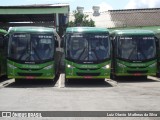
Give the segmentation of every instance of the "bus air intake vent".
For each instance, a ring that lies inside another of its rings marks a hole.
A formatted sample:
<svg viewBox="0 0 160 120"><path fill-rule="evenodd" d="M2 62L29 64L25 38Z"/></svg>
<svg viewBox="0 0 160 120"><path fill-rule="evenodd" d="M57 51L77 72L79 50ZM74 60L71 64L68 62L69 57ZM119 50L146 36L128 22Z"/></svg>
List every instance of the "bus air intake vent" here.
<svg viewBox="0 0 160 120"><path fill-rule="evenodd" d="M99 76L101 74L99 73L77 73L78 76Z"/></svg>
<svg viewBox="0 0 160 120"><path fill-rule="evenodd" d="M126 71L131 74L141 73L141 74L149 72L147 71L149 70L139 71L128 71L130 70Z"/></svg>
<svg viewBox="0 0 160 120"><path fill-rule="evenodd" d="M18 73L19 76L42 76L42 73Z"/></svg>

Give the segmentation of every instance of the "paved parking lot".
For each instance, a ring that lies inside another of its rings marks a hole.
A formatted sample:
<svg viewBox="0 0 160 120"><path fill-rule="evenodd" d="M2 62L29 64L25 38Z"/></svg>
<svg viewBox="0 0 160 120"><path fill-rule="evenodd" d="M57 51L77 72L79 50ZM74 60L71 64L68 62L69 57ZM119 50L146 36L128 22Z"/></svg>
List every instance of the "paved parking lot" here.
<svg viewBox="0 0 160 120"><path fill-rule="evenodd" d="M1 79L0 82L0 111L160 111L160 79L153 77L148 77L148 79L134 78L122 78L116 81L88 80L70 80L69 82L65 83L59 79L53 80L55 81L44 80L38 81L40 80L33 81L31 80L19 82L15 82L14 79L7 80ZM151 120L154 118L138 118L146 120ZM126 118L110 118L113 119L120 119L125 120ZM78 120L81 119L86 119L84 118L70 118ZM158 117L153 119L158 120ZM61 117L56 119L62 119ZM70 119L69 117L64 119ZM42 119L47 119L46 117ZM132 120L133 118L128 118ZM99 118L92 118L95 119ZM47 118L50 119L52 118Z"/></svg>

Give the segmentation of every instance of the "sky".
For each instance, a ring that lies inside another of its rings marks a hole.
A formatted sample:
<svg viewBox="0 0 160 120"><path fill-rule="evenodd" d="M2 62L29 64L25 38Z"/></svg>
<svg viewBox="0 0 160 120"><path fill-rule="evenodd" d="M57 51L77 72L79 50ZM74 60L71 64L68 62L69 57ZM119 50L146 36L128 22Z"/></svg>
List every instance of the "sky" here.
<svg viewBox="0 0 160 120"><path fill-rule="evenodd" d="M68 3L70 6L70 11L76 10L77 6L79 6L84 7L84 11L92 11L92 6L100 6L100 11L114 10L121 9L132 9L149 8L160 8L160 0L0 0L0 6L6 6L19 5L23 5L40 4L47 4L64 3Z"/></svg>

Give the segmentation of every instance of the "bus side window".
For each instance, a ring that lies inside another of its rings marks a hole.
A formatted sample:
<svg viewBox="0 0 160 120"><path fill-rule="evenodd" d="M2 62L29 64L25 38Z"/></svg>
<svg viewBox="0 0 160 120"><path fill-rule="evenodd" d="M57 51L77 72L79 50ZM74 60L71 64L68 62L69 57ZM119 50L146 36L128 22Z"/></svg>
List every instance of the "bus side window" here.
<svg viewBox="0 0 160 120"><path fill-rule="evenodd" d="M114 37L110 36L110 40L113 40L113 38Z"/></svg>

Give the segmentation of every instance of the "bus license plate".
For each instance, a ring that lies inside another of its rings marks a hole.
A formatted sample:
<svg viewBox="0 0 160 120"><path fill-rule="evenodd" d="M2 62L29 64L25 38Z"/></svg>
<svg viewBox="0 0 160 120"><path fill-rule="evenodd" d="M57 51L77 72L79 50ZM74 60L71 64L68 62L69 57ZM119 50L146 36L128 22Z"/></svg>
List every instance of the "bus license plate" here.
<svg viewBox="0 0 160 120"><path fill-rule="evenodd" d="M143 74L139 73L135 73L134 76L141 76Z"/></svg>
<svg viewBox="0 0 160 120"><path fill-rule="evenodd" d="M26 79L34 79L36 77L32 76L26 76Z"/></svg>
<svg viewBox="0 0 160 120"><path fill-rule="evenodd" d="M93 76L84 76L84 78L89 79L93 78Z"/></svg>

